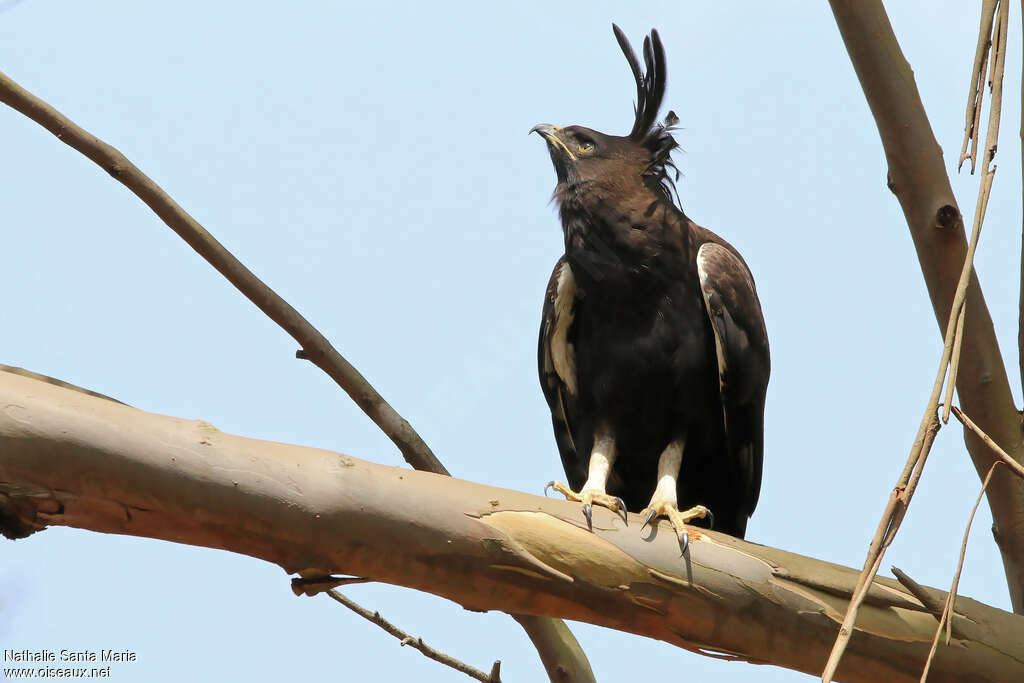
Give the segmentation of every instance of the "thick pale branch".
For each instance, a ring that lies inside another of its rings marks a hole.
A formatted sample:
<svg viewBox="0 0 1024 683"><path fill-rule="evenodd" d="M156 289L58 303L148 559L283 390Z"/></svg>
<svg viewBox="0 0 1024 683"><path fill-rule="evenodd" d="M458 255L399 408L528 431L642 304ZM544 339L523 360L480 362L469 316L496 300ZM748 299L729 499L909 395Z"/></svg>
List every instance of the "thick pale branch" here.
<svg viewBox="0 0 1024 683"><path fill-rule="evenodd" d="M834 15L877 125L889 165L889 185L903 208L940 329L947 329L956 286L968 251L962 222L938 146L925 113L910 68L901 51L880 0L830 0ZM962 406L986 433L1003 446L1019 463L1024 453L1020 423L990 317L977 277L973 273L966 291L963 339L956 385ZM994 520L994 533L1002 555L1014 610L1024 613L1024 485L1006 472L997 472L986 492ZM966 434L967 447L979 476L984 476L993 461L993 455L973 433Z"/></svg>
<svg viewBox="0 0 1024 683"><path fill-rule="evenodd" d="M420 472L378 465L336 453L225 435L206 423L160 416L20 376L0 372L0 528L18 536L51 524L150 537L239 552L277 564L289 572L309 570L358 576L438 594L473 610L496 610L576 619L660 639L676 645L814 673L819 671L858 575L856 571L693 528L689 554L680 558L674 534L665 526L641 535L639 518L626 527L610 512L596 509L593 534L587 531L578 505ZM871 586L838 678L850 681L910 681L918 677L937 623L929 609L897 582L878 578ZM961 597L955 605L960 634L952 647L938 649L931 680L1012 680L1024 678L1024 619Z"/></svg>

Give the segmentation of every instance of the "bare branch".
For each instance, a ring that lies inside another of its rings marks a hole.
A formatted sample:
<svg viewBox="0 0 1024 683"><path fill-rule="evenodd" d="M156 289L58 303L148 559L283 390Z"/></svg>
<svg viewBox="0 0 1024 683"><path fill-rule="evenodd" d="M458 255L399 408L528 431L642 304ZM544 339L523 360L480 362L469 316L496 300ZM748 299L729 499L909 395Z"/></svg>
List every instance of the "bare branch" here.
<svg viewBox="0 0 1024 683"><path fill-rule="evenodd" d="M264 313L298 342L309 359L331 377L396 445L411 466L425 471L448 473L416 432L333 346L328 340L285 300L259 279L163 190L116 149L78 126L47 103L22 88L5 74L0 73L0 101L40 124L63 142L83 154L128 188L148 206L174 231Z"/></svg>
<svg viewBox="0 0 1024 683"><path fill-rule="evenodd" d="M965 263L970 263L962 224L939 148L921 103L912 72L901 51L880 0L831 0L832 10L881 136L889 167L889 185L904 211L943 339L948 343L951 318L955 329L959 307L955 304ZM1008 449L1015 461L1024 457L1020 418L1015 406L992 323L976 273L972 272L966 285L964 327L956 389L962 405L983 430ZM1024 487L1009 477L995 477L986 492L993 515L995 536L1001 552L1014 609L1024 613ZM972 433L966 437L967 450L981 478L985 475L993 459L987 447ZM891 499L903 494L895 490ZM895 502L889 508L898 513ZM924 440L919 430L918 441Z"/></svg>
<svg viewBox="0 0 1024 683"><path fill-rule="evenodd" d="M610 510L594 510L594 532L589 532L578 505L402 468L385 467L333 452L231 436L204 423L156 415L20 376L0 372L0 466L0 529L28 530L57 525L156 538L233 551L278 564L288 572L313 570L322 575L347 575L431 592L474 611L495 610L575 619L647 636L702 653L817 672L858 577L856 571L693 527L688 557L680 558L674 533L666 522L641 535L639 515L627 528ZM870 585L839 675L844 682L913 681L920 675L937 621L928 608L897 582L877 577ZM934 680L1024 680L1024 618L959 597L954 608L962 632L954 647L939 649L931 666Z"/></svg>
<svg viewBox="0 0 1024 683"><path fill-rule="evenodd" d="M990 66L989 83L991 98L989 119L986 134L983 169L988 171L997 151L999 130L1000 126L1005 65L1009 10L1009 3L1005 0L1000 0L994 31L991 62Z"/></svg>
<svg viewBox="0 0 1024 683"><path fill-rule="evenodd" d="M964 307L973 270L973 262L990 194L995 167L989 167L997 145L1003 69L1005 62L1005 30L999 31L1000 26L1005 27L1005 2L1000 9L997 31L999 36L993 61L993 91L1000 92L1000 100L994 98L989 129L986 136L984 172L980 185L973 227L947 321L942 354L931 394L919 427L917 439L912 447L903 472L894 489L898 494L890 503L884 512L869 550L858 586L861 590L855 591L822 676L822 682L827 683L832 680L851 636L863 595L863 587L869 583L877 572L885 552L899 528L921 475L931 442L923 436L932 424L938 429L936 417L943 386L949 372L949 387L942 421L947 421L963 338L963 326L966 315ZM833 0L833 7L842 31L841 12L835 8L846 3L841 0ZM884 9L879 5L878 9L884 18Z"/></svg>
<svg viewBox="0 0 1024 683"><path fill-rule="evenodd" d="M582 648L564 621L557 619L513 612L512 617L525 631L537 650L551 683L596 683L596 679L587 657Z"/></svg>
<svg viewBox="0 0 1024 683"><path fill-rule="evenodd" d="M942 405L943 409L942 416L942 420L943 424L948 424L959 367L959 363L962 346L963 336L963 326L966 315L965 307L961 307L958 315L957 320L948 375L946 382L946 387L945 394Z"/></svg>
<svg viewBox="0 0 1024 683"><path fill-rule="evenodd" d="M382 617L378 612L371 612L334 589L326 590L327 595L365 619L375 624L399 640L402 646L408 645L419 651L427 657L454 669L484 683L500 683L500 660L495 662L489 674L464 663L457 659L425 644L421 638L414 638Z"/></svg>
<svg viewBox="0 0 1024 683"><path fill-rule="evenodd" d="M1024 478L1024 467L1015 460L990 437L977 426L962 410L953 405L952 411L955 416L960 420L962 424L980 438L985 445L1005 464L1019 477Z"/></svg>
<svg viewBox="0 0 1024 683"><path fill-rule="evenodd" d="M941 617L945 604L944 600L937 598L933 593L939 592L921 585L899 568L894 566L890 568L894 575L901 584L922 603L923 606L935 617L937 622Z"/></svg>
<svg viewBox="0 0 1024 683"><path fill-rule="evenodd" d="M993 24L998 0L983 0L982 4L976 51L968 96L964 137L958 165L959 171L966 159L971 158L971 175L975 170L978 140L978 130L983 100L984 77L989 57ZM967 154L967 148L970 141L971 151Z"/></svg>
<svg viewBox="0 0 1024 683"><path fill-rule="evenodd" d="M942 603L935 600L928 591L930 590L922 586L903 571L894 566L890 568L894 575L901 584L905 587L937 618L941 615L943 607Z"/></svg>

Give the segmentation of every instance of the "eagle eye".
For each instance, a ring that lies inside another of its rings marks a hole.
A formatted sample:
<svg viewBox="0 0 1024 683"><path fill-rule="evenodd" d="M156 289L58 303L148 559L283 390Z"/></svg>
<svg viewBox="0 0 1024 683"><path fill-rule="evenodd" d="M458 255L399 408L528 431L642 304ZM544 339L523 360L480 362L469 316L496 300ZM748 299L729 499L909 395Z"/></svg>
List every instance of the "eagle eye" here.
<svg viewBox="0 0 1024 683"><path fill-rule="evenodd" d="M577 148L579 152L584 153L590 153L595 150L595 146L593 142L588 140L582 140L578 142Z"/></svg>

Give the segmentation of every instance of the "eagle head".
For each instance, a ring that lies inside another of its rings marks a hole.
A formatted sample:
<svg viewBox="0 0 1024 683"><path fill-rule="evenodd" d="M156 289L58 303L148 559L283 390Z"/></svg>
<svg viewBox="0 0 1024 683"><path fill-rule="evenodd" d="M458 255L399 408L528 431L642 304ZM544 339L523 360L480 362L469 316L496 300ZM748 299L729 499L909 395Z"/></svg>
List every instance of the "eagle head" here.
<svg viewBox="0 0 1024 683"><path fill-rule="evenodd" d="M612 183L618 185L640 179L643 185L671 203L675 190L674 183L679 174L671 159L671 152L678 146L672 134L679 117L670 111L662 124L656 121L664 95L666 83L666 56L658 32L653 29L643 43L644 69L619 26L613 24L613 31L632 71L637 89L633 128L627 136L608 135L582 126L561 127L548 124L538 124L529 131L539 134L546 142L558 179L557 197L560 202L566 193L581 190L587 185Z"/></svg>

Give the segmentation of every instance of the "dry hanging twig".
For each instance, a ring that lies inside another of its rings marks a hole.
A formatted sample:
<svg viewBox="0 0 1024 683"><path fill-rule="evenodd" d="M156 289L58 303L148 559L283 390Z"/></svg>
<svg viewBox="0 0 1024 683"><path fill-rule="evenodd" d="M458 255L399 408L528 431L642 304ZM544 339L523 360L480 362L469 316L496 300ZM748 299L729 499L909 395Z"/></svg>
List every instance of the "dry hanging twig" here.
<svg viewBox="0 0 1024 683"><path fill-rule="evenodd" d="M976 434L989 449L1018 476L1024 479L1024 467L1014 459L992 439L973 422L960 408L953 406L952 412L962 424Z"/></svg>
<svg viewBox="0 0 1024 683"><path fill-rule="evenodd" d="M961 546L957 567L954 573L952 584L942 609L937 629L920 679L921 683L926 681L937 647L940 635L945 626L945 644L949 644L952 632L952 624L957 590L963 567L969 533L976 513L997 465L1005 465L1017 476L1024 479L1024 467L1013 459L966 415L957 406L952 406L952 412L963 425L981 439L993 452L998 458L989 468L968 519Z"/></svg>
<svg viewBox="0 0 1024 683"><path fill-rule="evenodd" d="M414 638L382 617L378 612L371 612L335 590L331 589L325 592L333 599L369 621L375 624L399 640L402 646L408 645L419 651L427 657L452 668L484 683L500 683L500 660L496 660L489 674L456 659L425 644L420 637Z"/></svg>
<svg viewBox="0 0 1024 683"><path fill-rule="evenodd" d="M1006 26L1008 7L1004 1L999 7L991 75L992 103L986 140L984 162L985 172L980 184L973 226L964 263L951 306L950 315L944 336L944 346L932 392L902 474L893 490L870 545L863 569L830 655L822 674L822 683L829 683L834 676L853 631L858 610L879 568L885 552L898 531L917 486L933 441L940 425L937 415L939 401L945 381L955 386L955 376L951 373L957 369L966 313L964 306L968 284L973 271L973 262L987 206L996 167L990 165L997 147L1000 117L1003 75L1005 64ZM954 348L958 358L953 359ZM948 411L943 418L948 421Z"/></svg>
<svg viewBox="0 0 1024 683"><path fill-rule="evenodd" d="M985 477L967 522L961 545L957 567L955 571L950 591L947 596L944 604L934 638L919 683L925 683L930 669L931 664L936 652L940 636L944 628L946 629L945 643L949 645L951 634L951 626L953 618L956 594L964 562L968 539L975 515L996 467L1005 463L996 460L989 469Z"/></svg>
<svg viewBox="0 0 1024 683"><path fill-rule="evenodd" d="M938 371L927 406L902 474L894 488L870 546L863 570L830 656L822 675L822 680L826 683L832 680L846 646L852 634L858 609L876 575L885 552L898 531L917 486L940 423L937 415L939 400L951 361L960 311L964 303L968 281L973 270L973 261L983 219L984 206L988 206L986 191L981 212L976 214L966 258L954 299ZM990 189L993 172L987 172L982 184Z"/></svg>
<svg viewBox="0 0 1024 683"><path fill-rule="evenodd" d="M990 52L992 31L998 0L983 0L978 37L966 110L964 138L958 165L958 172L967 158L971 160L971 174L974 175L978 141L978 129L983 101L984 77L987 70ZM970 154L966 151L970 142L971 148Z"/></svg>
<svg viewBox="0 0 1024 683"><path fill-rule="evenodd" d="M954 335L954 340L948 375L946 382L946 389L942 405L943 406L942 419L943 424L948 424L959 366L960 356L963 338L963 331L966 314L966 302L961 309L957 318L957 323Z"/></svg>

